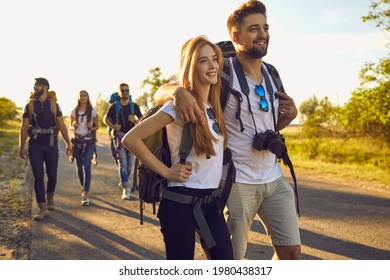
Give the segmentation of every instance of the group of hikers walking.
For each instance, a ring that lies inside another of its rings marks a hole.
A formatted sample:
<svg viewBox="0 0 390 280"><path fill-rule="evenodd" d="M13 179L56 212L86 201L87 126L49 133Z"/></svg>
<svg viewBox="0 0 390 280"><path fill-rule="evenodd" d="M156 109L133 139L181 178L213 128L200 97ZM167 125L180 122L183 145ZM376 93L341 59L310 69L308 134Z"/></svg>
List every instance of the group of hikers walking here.
<svg viewBox="0 0 390 280"><path fill-rule="evenodd" d="M261 219L274 250L273 259L299 259L301 252L301 244L294 191L285 179L278 160L285 148L284 141L278 133L297 116L297 109L292 98L282 91L273 77L277 69L261 60L267 53L270 38L265 5L259 1L251 0L243 3L228 17L227 26L232 42L234 56L226 58L218 45L211 42L204 36L192 38L185 42L181 48L180 67L177 84L162 85L155 95L156 104L164 104L158 112L138 124L142 115L138 105L130 100L129 85L125 83L120 84L118 94L120 98L119 110L112 103L103 119L105 124L114 131L114 143L117 154L118 171L123 199L129 200L131 189L128 181L132 167L133 155L169 182L159 206L158 216L165 245L167 259L194 259L195 235L200 234L202 241L207 236L214 241L203 246L209 259L243 259L246 252L250 227L256 216ZM46 78L37 78L34 87L34 93L30 102L25 106L20 136L20 156L25 159L29 157L34 177L34 188L39 210L34 220L43 220L49 210L54 210L54 195L57 175L58 157L58 130L65 141L67 155L75 157L81 186L81 205L88 206L91 183L91 161L96 160L95 132L99 127L97 111L91 105L88 93L83 90L79 92L77 104L71 114L71 125L75 136L70 140L60 107L51 96ZM171 167L165 165L148 149L143 140L164 127L166 128L171 160ZM230 177L223 163L223 154L226 149L230 150L236 171L234 181L226 205L212 194ZM180 162L179 152L184 125L188 125L193 143L185 162ZM44 163L48 180L46 189L44 183ZM28 154L25 148L25 142L29 136ZM226 85L222 80L224 74L228 76Z"/></svg>

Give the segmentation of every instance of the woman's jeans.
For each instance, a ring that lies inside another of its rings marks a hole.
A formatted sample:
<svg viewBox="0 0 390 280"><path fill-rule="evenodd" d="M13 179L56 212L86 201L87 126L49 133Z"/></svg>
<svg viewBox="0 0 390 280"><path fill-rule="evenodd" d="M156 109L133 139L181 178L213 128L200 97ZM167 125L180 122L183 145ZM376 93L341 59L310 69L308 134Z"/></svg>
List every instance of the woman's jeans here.
<svg viewBox="0 0 390 280"><path fill-rule="evenodd" d="M129 188L129 184L128 180L131 174L133 158L133 155L127 149L122 146L124 145L119 145L119 147L117 147L117 151L119 159L119 164L118 166L119 174L123 188Z"/></svg>
<svg viewBox="0 0 390 280"><path fill-rule="evenodd" d="M38 203L46 202L45 195L44 174L44 170L46 167L46 174L48 178L47 183L47 193L54 193L56 185L57 179L58 158L59 156L58 146L52 146L29 142L28 152L34 178L34 188L36 196L36 199Z"/></svg>
<svg viewBox="0 0 390 280"><path fill-rule="evenodd" d="M91 183L91 162L93 155L95 147L95 144L91 143L92 144L87 144L85 151L84 158L82 158L82 150L75 147L76 151L75 152L75 157L77 165L77 171L80 183L83 187L84 192L89 192Z"/></svg>

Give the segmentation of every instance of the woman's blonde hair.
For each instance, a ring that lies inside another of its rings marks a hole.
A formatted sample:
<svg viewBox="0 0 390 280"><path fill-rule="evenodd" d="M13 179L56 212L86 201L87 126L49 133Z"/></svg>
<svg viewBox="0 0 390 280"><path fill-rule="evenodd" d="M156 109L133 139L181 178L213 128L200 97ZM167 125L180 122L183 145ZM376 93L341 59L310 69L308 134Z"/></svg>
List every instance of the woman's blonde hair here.
<svg viewBox="0 0 390 280"><path fill-rule="evenodd" d="M220 102L221 80L221 73L223 65L223 57L222 52L219 47L212 43L206 38L203 36L199 36L185 42L181 50L180 73L179 79L180 85L188 90L192 94L201 110L204 111L204 102L201 95L199 94L200 82L196 69L200 51L202 47L208 45L212 47L217 57L219 67L218 76L218 80L216 84L211 84L208 100L215 113L216 120L221 128L221 132L224 137L224 147L227 147L227 140L226 129L222 109ZM190 129L193 141L194 148L197 155L204 154L208 156L212 155L216 156L212 143L218 141L212 134L207 124L207 119L205 115L204 123L202 126L199 122L195 124L190 124Z"/></svg>

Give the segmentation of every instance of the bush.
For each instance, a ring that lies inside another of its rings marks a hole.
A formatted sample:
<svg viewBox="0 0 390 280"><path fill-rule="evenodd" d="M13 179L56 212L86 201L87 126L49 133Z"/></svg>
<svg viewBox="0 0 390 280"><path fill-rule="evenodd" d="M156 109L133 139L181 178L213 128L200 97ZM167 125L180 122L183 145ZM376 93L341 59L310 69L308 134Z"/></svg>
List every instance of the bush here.
<svg viewBox="0 0 390 280"><path fill-rule="evenodd" d="M0 125L2 126L8 120L13 120L16 118L17 114L17 108L15 103L7 98L1 97L0 100Z"/></svg>
<svg viewBox="0 0 390 280"><path fill-rule="evenodd" d="M286 140L288 151L292 159L320 161L324 162L340 164L351 164L368 165L385 170L390 170L390 145L385 141L368 137L349 137L345 138L331 137L303 138L296 134L284 133Z"/></svg>

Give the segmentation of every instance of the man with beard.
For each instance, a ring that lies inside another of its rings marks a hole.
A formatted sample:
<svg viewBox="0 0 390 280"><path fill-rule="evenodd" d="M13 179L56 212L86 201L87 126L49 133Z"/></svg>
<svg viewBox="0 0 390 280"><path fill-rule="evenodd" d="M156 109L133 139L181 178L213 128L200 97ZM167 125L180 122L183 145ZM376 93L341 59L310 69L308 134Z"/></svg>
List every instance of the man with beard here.
<svg viewBox="0 0 390 280"><path fill-rule="evenodd" d="M58 153L58 130L61 131L62 136L66 144L66 154L71 155L71 145L60 107L55 100L49 98L49 83L46 78L35 78L33 99L25 106L23 114L23 119L21 127L19 141L20 155L22 159L30 159L34 180L34 188L39 209L39 212L34 216L34 220L38 221L44 219L48 214L47 210L54 210L54 202L53 198L57 181ZM47 184L47 189L45 192L44 177L44 172L45 168L48 179ZM25 143L29 135L28 154L25 148Z"/></svg>
<svg viewBox="0 0 390 280"><path fill-rule="evenodd" d="M227 105L224 110L225 121L228 134L228 146L232 151L234 164L236 168L236 182L233 186L227 204L227 220L232 240L234 255L234 259L243 259L246 253L249 231L255 216L259 216L270 238L274 251L273 259L298 259L301 253L300 238L293 188L287 183L274 153L264 148L257 137L264 136L267 130L274 132L283 129L297 116L297 109L292 98L276 88L269 73L270 69L261 59L266 55L270 37L265 5L259 1L249 1L244 3L229 16L227 23L228 30L236 52L236 57L225 61L232 71L233 79L232 89L240 94L238 99L232 94L228 95ZM191 95L183 88L167 85L158 90L156 98L168 99L173 92L175 94L177 110L183 120L194 122L201 120L201 112ZM267 91L272 86L272 92ZM244 93L245 84L247 89Z"/></svg>
<svg viewBox="0 0 390 280"><path fill-rule="evenodd" d="M120 104L120 108L119 112L116 112L116 106L115 102L111 104L103 120L106 125L114 130L114 142L119 159L118 169L119 169L120 184L122 187L122 199L130 200L130 188L128 180L131 174L133 156L122 144L122 138L128 131L134 127L138 120L142 115L139 106L135 103L131 103L134 105L130 107L130 98L129 85L125 83L121 83L119 87Z"/></svg>

